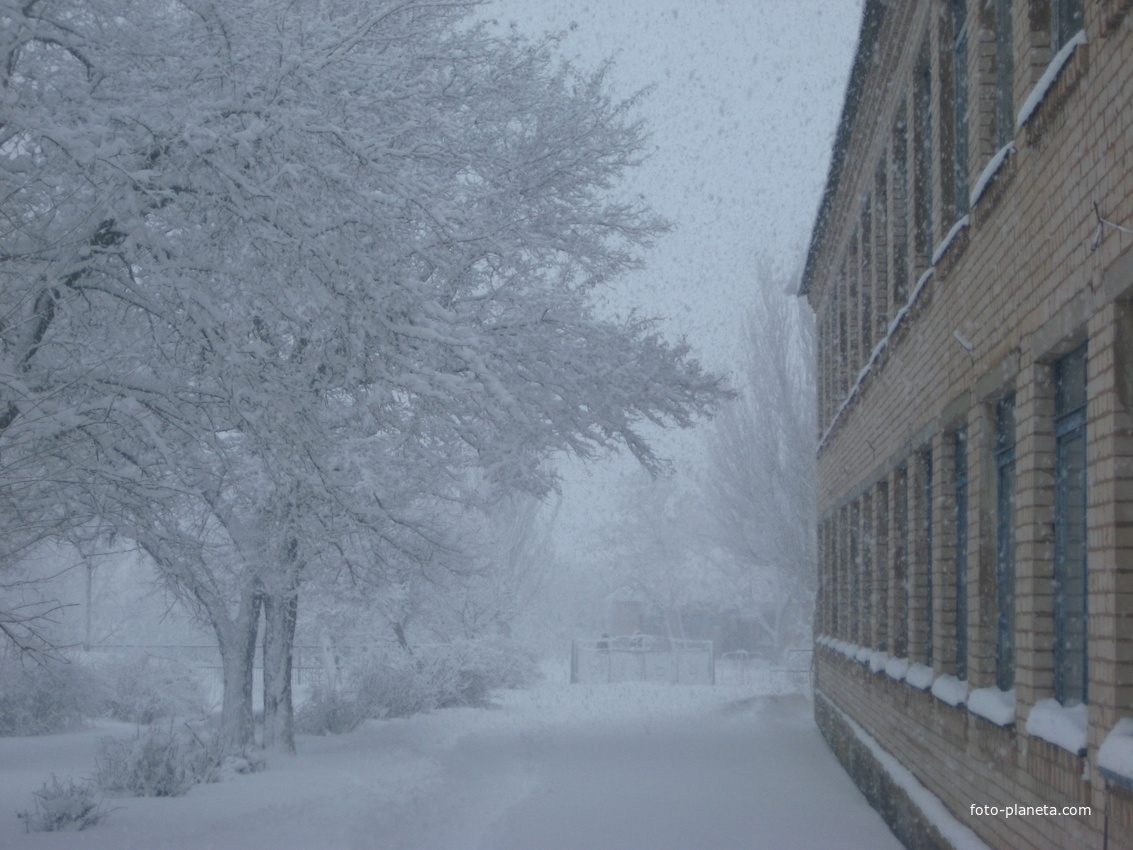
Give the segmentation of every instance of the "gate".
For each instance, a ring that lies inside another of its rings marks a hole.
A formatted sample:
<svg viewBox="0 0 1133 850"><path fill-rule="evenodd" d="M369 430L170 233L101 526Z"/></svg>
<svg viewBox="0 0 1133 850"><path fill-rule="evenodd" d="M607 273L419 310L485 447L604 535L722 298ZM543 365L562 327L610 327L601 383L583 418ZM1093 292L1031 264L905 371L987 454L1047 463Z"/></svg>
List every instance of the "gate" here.
<svg viewBox="0 0 1133 850"><path fill-rule="evenodd" d="M715 684L715 672L713 642L709 640L684 640L642 635L630 637L604 638L597 640L576 639L572 641L571 664L571 683L607 683L637 681L705 685Z"/></svg>

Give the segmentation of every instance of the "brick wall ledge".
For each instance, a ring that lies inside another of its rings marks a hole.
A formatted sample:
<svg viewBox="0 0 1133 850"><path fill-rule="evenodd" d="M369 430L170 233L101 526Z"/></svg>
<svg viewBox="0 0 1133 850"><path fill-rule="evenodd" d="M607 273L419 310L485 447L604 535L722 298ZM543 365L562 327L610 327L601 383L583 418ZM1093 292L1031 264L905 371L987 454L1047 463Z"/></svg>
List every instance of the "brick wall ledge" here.
<svg viewBox="0 0 1133 850"><path fill-rule="evenodd" d="M914 775L823 693L816 691L814 703L816 722L824 738L855 784L897 837L909 850L991 850L976 834L951 814L938 797L922 785Z"/></svg>

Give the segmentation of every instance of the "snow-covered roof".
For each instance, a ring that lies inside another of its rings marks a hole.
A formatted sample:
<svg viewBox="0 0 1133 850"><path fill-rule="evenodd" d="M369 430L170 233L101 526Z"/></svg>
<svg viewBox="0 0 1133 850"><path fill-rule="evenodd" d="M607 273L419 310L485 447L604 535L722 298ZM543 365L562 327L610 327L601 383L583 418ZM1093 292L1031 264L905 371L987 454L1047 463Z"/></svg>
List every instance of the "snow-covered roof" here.
<svg viewBox="0 0 1133 850"><path fill-rule="evenodd" d="M888 3L884 0L866 0L863 11L862 25L847 87L846 95L840 120L837 129L826 183L814 226L798 294L805 296L809 291L815 272L816 258L826 234L831 210L845 164L846 155L859 103L865 90L866 79L871 66L875 49Z"/></svg>

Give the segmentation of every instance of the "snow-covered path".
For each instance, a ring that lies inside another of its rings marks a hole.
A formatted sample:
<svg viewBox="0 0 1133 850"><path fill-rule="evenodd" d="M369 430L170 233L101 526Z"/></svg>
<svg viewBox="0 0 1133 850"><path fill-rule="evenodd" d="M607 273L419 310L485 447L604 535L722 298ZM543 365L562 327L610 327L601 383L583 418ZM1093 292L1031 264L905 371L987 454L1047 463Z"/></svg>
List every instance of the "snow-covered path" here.
<svg viewBox="0 0 1133 850"><path fill-rule="evenodd" d="M576 729L550 735L538 750L541 784L535 793L494 825L481 845L486 850L522 850L526 848L639 848L643 850L684 850L688 848L813 848L858 847L881 848L900 846L841 772L819 736L802 701L767 700L733 714L623 724L619 729ZM476 752L467 754L474 763Z"/></svg>
<svg viewBox="0 0 1133 850"><path fill-rule="evenodd" d="M0 739L0 847L100 849L274 848L398 848L492 850L636 848L900 848L898 844L841 770L812 725L809 702L799 696L752 696L752 688L669 688L645 685L571 686L548 683L532 691L506 694L497 709L457 709L403 720L371 723L347 737L301 740L299 757L276 760L265 773L198 788L182 799L113 799L108 805L121 806L103 824L82 833L24 835L12 812L30 805L30 792L53 771L81 776L91 768L97 732L38 739Z"/></svg>

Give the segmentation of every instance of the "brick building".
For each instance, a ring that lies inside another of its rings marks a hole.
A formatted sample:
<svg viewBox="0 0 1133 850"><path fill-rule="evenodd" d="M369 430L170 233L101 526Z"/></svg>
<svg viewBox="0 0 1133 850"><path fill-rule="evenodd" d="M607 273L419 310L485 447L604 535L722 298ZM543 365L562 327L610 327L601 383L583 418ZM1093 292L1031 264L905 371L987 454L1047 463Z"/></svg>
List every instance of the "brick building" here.
<svg viewBox="0 0 1133 850"><path fill-rule="evenodd" d="M957 846L975 835L993 847L1133 848L1133 702L1133 106L1133 0L868 0L825 194L812 236L802 287L818 322L819 595L816 616L816 718L833 749L897 833L909 846ZM1056 806L1055 815L973 814L972 806Z"/></svg>

